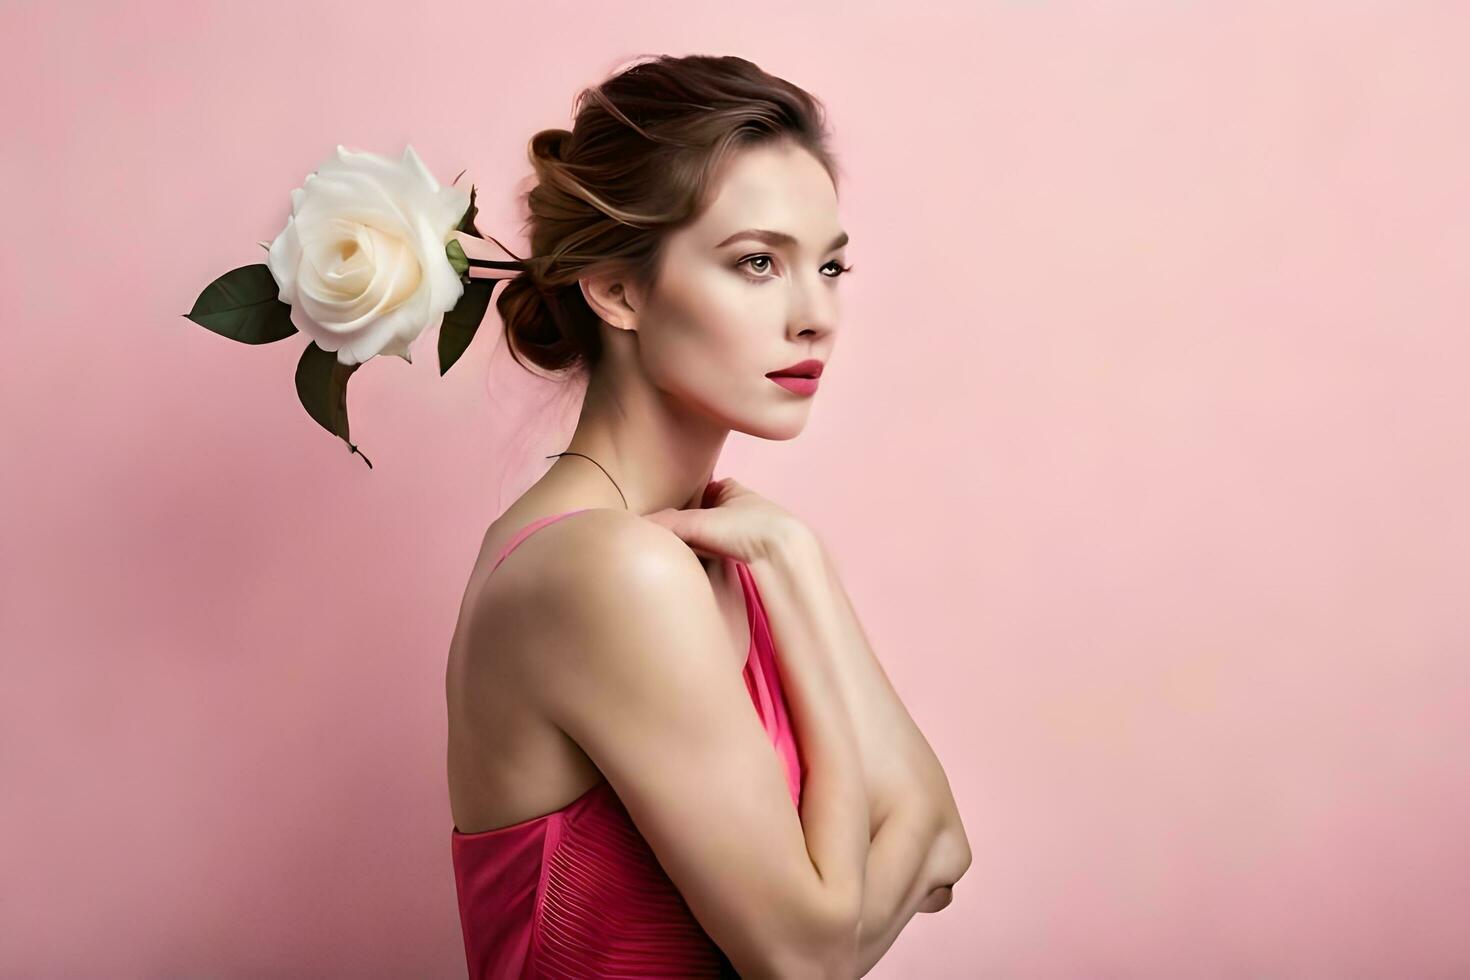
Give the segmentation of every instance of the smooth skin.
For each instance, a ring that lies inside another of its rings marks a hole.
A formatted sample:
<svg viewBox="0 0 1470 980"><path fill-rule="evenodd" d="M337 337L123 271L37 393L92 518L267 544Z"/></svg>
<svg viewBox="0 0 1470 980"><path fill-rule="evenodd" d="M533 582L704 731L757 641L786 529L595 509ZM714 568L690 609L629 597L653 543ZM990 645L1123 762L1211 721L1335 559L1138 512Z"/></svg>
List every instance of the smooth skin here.
<svg viewBox="0 0 1470 980"><path fill-rule="evenodd" d="M464 596L447 668L450 802L456 828L471 834L560 809L606 775L686 898L727 953L738 947L754 975L779 963L821 963L834 932L843 932L851 910L812 884L810 858L775 755L750 706L740 673L749 643L743 596L728 557L757 554L799 523L778 509L734 515L735 540L721 554L698 554L676 531L668 513L699 508L730 430L781 441L802 433L815 398L793 394L764 376L809 356L832 364L839 317L839 267L846 264L835 190L822 165L801 148L779 143L745 150L729 160L709 208L666 240L659 281L651 292L615 276L586 277L582 293L600 317L605 357L590 378L576 430L566 449L592 456L617 482L581 456L563 456L488 529ZM490 563L517 530L539 516L592 507L537 531L490 576ZM795 245L730 237L750 227L785 232ZM915 911L943 908L949 897L936 888ZM892 807L894 801L868 787L869 806Z"/></svg>

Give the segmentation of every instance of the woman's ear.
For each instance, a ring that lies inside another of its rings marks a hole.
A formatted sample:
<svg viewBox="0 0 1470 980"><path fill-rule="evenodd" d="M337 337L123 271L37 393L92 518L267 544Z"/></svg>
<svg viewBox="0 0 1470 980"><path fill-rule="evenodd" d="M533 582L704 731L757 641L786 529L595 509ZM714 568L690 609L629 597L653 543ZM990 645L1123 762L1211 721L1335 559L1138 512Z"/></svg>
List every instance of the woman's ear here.
<svg viewBox="0 0 1470 980"><path fill-rule="evenodd" d="M606 273L584 277L579 280L579 286L586 302L600 319L615 329L637 330L637 310L634 304L641 305L641 301L631 295L631 284L623 277Z"/></svg>

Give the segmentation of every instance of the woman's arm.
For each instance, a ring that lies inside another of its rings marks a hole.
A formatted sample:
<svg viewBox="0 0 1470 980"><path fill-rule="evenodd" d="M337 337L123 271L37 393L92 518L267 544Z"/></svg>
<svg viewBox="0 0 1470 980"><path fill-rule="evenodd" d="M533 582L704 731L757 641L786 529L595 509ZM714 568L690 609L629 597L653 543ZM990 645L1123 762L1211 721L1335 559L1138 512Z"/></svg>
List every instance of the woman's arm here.
<svg viewBox="0 0 1470 980"><path fill-rule="evenodd" d="M865 882L872 866L864 794L853 721L838 693L837 668L829 652L839 636L839 609L825 586L826 568L814 537L798 526L771 536L764 556L747 562L761 596L773 638L781 654L780 669L796 737L806 765L799 811L802 827L820 827L821 835L808 830L808 844L828 889L844 897L844 949L823 976L858 976L859 925Z"/></svg>
<svg viewBox="0 0 1470 980"><path fill-rule="evenodd" d="M839 637L831 648L838 666L838 688L853 722L870 810L871 842L860 929L860 963L864 974L891 946L916 911L938 911L949 904L951 887L968 869L972 856L951 788L939 760L898 697L869 642L830 556L819 542L833 607L838 610Z"/></svg>
<svg viewBox="0 0 1470 980"><path fill-rule="evenodd" d="M805 680L819 682L794 701L831 698L852 743L850 759L864 863L860 866L851 963L860 977L886 951L915 911L936 911L948 903L948 889L969 867L969 850L948 783L936 757L897 698L859 626L851 604L817 536L807 526L734 480L724 479L706 487L702 507L660 511L645 517L669 528L700 555L733 557L747 563L755 578L781 657L783 683L793 654L803 662L821 660L820 669ZM796 542L786 560L765 562L749 544L753 536ZM796 732L805 755L805 734ZM808 819L803 791L802 823Z"/></svg>

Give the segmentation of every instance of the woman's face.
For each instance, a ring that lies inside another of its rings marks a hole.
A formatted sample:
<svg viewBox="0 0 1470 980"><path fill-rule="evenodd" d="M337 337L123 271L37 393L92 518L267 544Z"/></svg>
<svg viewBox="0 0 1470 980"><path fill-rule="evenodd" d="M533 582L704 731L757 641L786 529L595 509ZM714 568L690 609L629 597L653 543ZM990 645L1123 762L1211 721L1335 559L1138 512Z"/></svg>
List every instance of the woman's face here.
<svg viewBox="0 0 1470 980"><path fill-rule="evenodd" d="M846 236L838 220L836 191L825 169L808 151L786 144L769 144L742 150L729 160L712 203L696 221L672 233L665 243L658 285L637 310L638 349L643 368L656 387L728 428L767 439L790 439L803 429L816 394L799 391L813 383L781 385L766 376L807 360L828 361L835 341Z"/></svg>

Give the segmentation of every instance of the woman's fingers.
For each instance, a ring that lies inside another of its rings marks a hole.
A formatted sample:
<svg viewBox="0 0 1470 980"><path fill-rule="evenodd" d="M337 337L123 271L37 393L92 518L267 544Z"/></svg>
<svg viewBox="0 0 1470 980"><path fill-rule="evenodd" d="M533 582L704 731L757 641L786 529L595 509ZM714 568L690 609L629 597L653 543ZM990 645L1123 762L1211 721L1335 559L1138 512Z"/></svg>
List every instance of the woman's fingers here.
<svg viewBox="0 0 1470 980"><path fill-rule="evenodd" d="M782 512L731 477L708 482L701 496L700 506L691 509L665 508L643 516L669 529L703 558L729 558L747 563L762 551L758 544L773 521L772 513L783 516Z"/></svg>
<svg viewBox="0 0 1470 980"><path fill-rule="evenodd" d="M699 510L682 510L671 508L667 508L645 515L646 519L665 527L675 534L697 553L705 557L721 557L711 549L711 545L702 529L698 525L699 517L703 512Z"/></svg>

